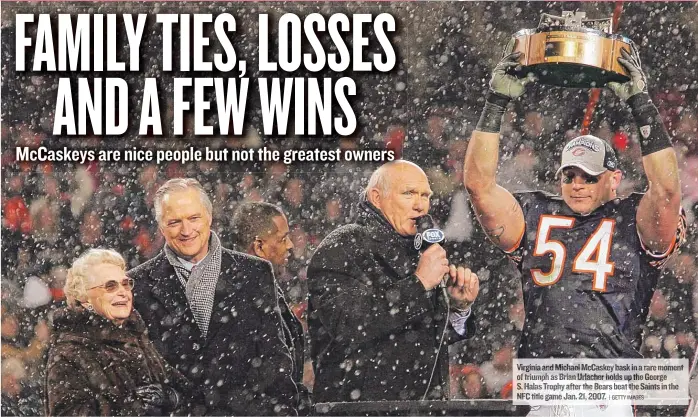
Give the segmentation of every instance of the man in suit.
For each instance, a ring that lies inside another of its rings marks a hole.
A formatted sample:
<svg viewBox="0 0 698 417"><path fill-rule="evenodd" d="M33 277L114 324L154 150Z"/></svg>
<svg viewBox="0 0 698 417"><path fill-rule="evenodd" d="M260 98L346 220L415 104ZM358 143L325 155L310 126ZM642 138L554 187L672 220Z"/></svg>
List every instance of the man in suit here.
<svg viewBox="0 0 698 417"><path fill-rule="evenodd" d="M248 202L240 205L236 210L231 224L233 239L234 249L262 258L270 262L274 268L275 276L279 277L288 263L288 258L294 246L289 236L290 232L288 221L283 211L278 207L272 204L264 202ZM305 343L303 326L289 306L282 290L277 282L279 305L286 329L287 341L294 355L294 379L301 388L304 380L303 373L306 368L312 373L309 363L305 368Z"/></svg>
<svg viewBox="0 0 698 417"><path fill-rule="evenodd" d="M272 268L267 261L222 247L217 235L211 231L212 205L201 185L194 179L178 179L167 181L157 192L155 198L155 216L167 244L156 257L130 271L128 275L135 279L134 303L147 325L150 337L166 359L200 388L205 397L205 414L264 415L297 415L298 389L292 376L293 356L286 340Z"/></svg>
<svg viewBox="0 0 698 417"><path fill-rule="evenodd" d="M312 354L316 377L313 393L316 402L441 399L448 394L448 343L472 335L475 330L469 310L479 291L478 277L468 269L449 265L445 250L436 242L421 253L417 224L428 214L431 191L428 179L422 169L410 162L400 160L384 164L373 173L359 208L355 223L340 227L325 238L314 254L308 267L309 301L309 324ZM443 285L444 276L450 276L449 285Z"/></svg>

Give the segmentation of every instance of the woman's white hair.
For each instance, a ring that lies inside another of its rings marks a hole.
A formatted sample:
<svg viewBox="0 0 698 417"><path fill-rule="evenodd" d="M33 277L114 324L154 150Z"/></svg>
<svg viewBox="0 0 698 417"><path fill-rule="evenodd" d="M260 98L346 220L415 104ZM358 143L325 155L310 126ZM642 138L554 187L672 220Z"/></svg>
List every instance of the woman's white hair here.
<svg viewBox="0 0 698 417"><path fill-rule="evenodd" d="M90 249L74 261L68 272L64 289L67 300L68 307L73 308L77 306L80 301L85 301L87 297L87 286L89 279L91 268L97 265L104 264L116 265L125 271L126 267L124 258L116 251L109 249Z"/></svg>
<svg viewBox="0 0 698 417"><path fill-rule="evenodd" d="M154 208L156 220L158 224L161 222L162 210L162 203L166 195L175 192L185 191L189 189L194 189L198 192L201 202L211 217L213 213L212 203L202 185L195 178L175 178L169 180L157 190L154 199Z"/></svg>

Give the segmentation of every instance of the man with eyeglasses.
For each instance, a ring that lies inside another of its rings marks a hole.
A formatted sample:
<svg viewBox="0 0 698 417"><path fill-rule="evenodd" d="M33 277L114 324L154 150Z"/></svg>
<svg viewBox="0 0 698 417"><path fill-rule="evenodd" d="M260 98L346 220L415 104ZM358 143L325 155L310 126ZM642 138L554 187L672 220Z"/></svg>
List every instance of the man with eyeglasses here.
<svg viewBox="0 0 698 417"><path fill-rule="evenodd" d="M156 193L154 202L156 219L167 244L159 255L129 272L129 276L136 279L134 304L148 326L150 337L166 359L199 387L205 398L206 414L245 415L297 415L300 393L293 375L293 354L285 340L285 326L281 315L272 267L267 261L222 247L217 234L211 231L212 217L212 204L200 183L193 178L168 180Z"/></svg>
<svg viewBox="0 0 698 417"><path fill-rule="evenodd" d="M481 118L469 142L464 165L464 182L479 221L492 242L512 258L521 272L525 310L525 322L518 352L518 358L640 358L639 349L642 342L642 329L662 265L677 249L685 235L686 223L680 207L681 200L677 161L669 136L646 89L646 78L637 55L623 52L619 61L632 75L627 83L609 83L609 87L628 104L639 127L643 166L650 186L644 194L634 193L626 198L619 198L617 192L622 176L614 150L605 141L590 135L575 138L564 146L560 170L560 196L539 192L511 193L496 183L501 120L510 101L522 95L529 79L518 79L506 71L518 65L519 52L508 55L495 67ZM633 416L632 408L627 404L610 403L605 406L586 406L567 411L586 416ZM533 407L529 416L551 416L560 411L557 407Z"/></svg>

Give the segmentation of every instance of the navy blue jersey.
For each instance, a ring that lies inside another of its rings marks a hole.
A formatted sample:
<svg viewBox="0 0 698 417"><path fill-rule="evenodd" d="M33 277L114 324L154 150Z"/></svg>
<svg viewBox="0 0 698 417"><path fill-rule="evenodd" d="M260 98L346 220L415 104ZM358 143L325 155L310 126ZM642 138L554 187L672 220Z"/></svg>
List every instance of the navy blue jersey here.
<svg viewBox="0 0 698 417"><path fill-rule="evenodd" d="M677 230L677 239L665 254L653 254L642 245L637 231L636 212L642 194L632 194L628 198L611 200L587 216L572 212L560 197L541 192L525 192L514 194L523 210L526 227L520 242L508 254L517 264L521 273L526 314L519 352L520 358L575 357L600 358L637 358L642 356L638 353L642 340L642 329L662 265L679 245L685 232L685 219L683 215Z"/></svg>

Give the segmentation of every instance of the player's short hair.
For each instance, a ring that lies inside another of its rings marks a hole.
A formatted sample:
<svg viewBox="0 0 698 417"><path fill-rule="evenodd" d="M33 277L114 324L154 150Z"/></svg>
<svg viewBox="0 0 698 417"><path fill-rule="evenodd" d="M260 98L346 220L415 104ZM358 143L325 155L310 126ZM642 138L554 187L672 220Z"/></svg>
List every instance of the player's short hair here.
<svg viewBox="0 0 698 417"><path fill-rule="evenodd" d="M64 292L66 296L68 307L73 308L77 306L80 301L84 301L87 297L87 286L91 270L95 266L102 264L108 264L115 265L125 271L126 267L124 258L116 251L109 249L99 249L91 249L87 251L74 261L71 267L68 271L64 288Z"/></svg>
<svg viewBox="0 0 698 417"><path fill-rule="evenodd" d="M160 187L156 192L154 200L154 208L156 220L160 225L162 213L162 203L165 197L169 194L175 192L185 191L189 189L194 189L198 192L201 202L210 216L212 216L213 210L211 201L203 187L195 178L175 178L169 180Z"/></svg>
<svg viewBox="0 0 698 417"><path fill-rule="evenodd" d="M252 243L261 235L271 230L276 230L276 226L273 220L275 217L284 216L284 212L278 207L272 204L264 202L247 202L241 204L234 213L231 225L231 232L234 249L244 252L246 252Z"/></svg>

